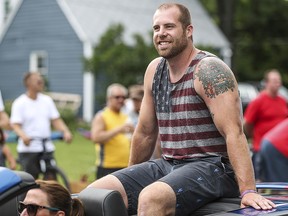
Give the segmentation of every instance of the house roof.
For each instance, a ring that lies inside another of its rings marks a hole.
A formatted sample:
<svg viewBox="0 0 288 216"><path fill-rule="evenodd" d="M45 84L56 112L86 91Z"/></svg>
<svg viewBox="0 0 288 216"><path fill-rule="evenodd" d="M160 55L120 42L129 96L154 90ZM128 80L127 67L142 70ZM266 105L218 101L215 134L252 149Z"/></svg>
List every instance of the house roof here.
<svg viewBox="0 0 288 216"><path fill-rule="evenodd" d="M111 24L115 24L122 23L125 29L124 34L124 40L129 43L133 43L132 35L136 33L141 34L147 41L151 41L150 33L152 30L152 18L155 11L160 4L169 1L161 0L117 0L119 1L111 0L57 0L58 3L68 20L80 39L84 42L94 45L97 44L103 34ZM200 3L196 0L179 0L176 2L186 5L190 10L192 18L192 23L194 27L193 37L195 45L203 45L218 48L229 48L230 45L228 40L209 16ZM6 26L0 34L0 42L8 29L11 22L16 14L19 7L22 4L23 0L19 0L18 4L9 18Z"/></svg>
<svg viewBox="0 0 288 216"><path fill-rule="evenodd" d="M111 24L115 24L122 23L125 29L124 38L128 43L133 41L131 36L135 33L138 33L148 40L151 40L150 32L152 31L152 18L155 11L160 4L169 1L161 0L144 0L140 1L134 0L121 0L117 1L113 0L58 0L58 1L67 17L70 22L82 40L87 40L94 45L98 42L101 36ZM186 5L189 9L191 13L194 30L193 36L195 45L204 45L218 48L229 47L229 43L227 39L224 35L214 23L202 6L197 0L179 0L176 2Z"/></svg>

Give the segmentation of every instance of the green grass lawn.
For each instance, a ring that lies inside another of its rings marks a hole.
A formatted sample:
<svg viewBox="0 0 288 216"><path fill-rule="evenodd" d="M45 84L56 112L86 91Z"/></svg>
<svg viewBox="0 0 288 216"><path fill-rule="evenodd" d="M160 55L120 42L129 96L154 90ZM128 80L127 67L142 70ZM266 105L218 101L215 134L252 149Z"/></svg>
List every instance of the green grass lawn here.
<svg viewBox="0 0 288 216"><path fill-rule="evenodd" d="M66 173L70 182L79 181L83 175L88 175L88 181L91 182L95 179L95 153L94 144L89 140L80 135L79 133L75 132L73 135L73 141L69 144L62 141L54 141L56 148L55 155L58 166ZM11 150L16 159L17 158L16 147L16 143L7 143Z"/></svg>

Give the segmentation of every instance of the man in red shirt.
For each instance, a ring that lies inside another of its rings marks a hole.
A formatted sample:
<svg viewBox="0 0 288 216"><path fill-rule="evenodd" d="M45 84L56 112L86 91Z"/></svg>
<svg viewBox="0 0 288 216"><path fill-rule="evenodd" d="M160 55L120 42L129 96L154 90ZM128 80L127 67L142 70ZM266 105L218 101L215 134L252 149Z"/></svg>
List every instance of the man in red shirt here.
<svg viewBox="0 0 288 216"><path fill-rule="evenodd" d="M263 139L261 143L261 150L260 150L263 174L263 181L274 182L288 182L288 171L287 173L288 167L288 118L287 118L264 135Z"/></svg>
<svg viewBox="0 0 288 216"><path fill-rule="evenodd" d="M264 79L265 83L265 87L263 91L259 94L257 98L252 101L248 106L244 114L244 129L247 137L252 137L253 141L252 142L253 156L252 158L255 171L255 176L257 180L261 180L261 176L260 158L258 154L260 147L261 141L265 133L272 129L275 126L282 121L288 116L288 112L287 103L285 99L278 95L278 91L282 84L281 75L277 70L273 69L266 73Z"/></svg>

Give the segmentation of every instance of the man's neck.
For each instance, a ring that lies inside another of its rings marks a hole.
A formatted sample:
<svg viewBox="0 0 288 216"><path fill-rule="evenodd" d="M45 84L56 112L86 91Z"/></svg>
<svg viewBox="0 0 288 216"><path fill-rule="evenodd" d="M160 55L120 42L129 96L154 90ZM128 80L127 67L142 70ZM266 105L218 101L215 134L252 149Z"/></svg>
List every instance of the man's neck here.
<svg viewBox="0 0 288 216"><path fill-rule="evenodd" d="M170 59L167 59L169 67L170 80L172 83L176 82L183 76L186 71L192 60L196 55L199 50L197 49L192 45L183 51L182 53L175 57Z"/></svg>
<svg viewBox="0 0 288 216"><path fill-rule="evenodd" d="M30 91L28 90L26 93L27 96L31 99L36 100L37 98L37 96L38 92Z"/></svg>
<svg viewBox="0 0 288 216"><path fill-rule="evenodd" d="M270 89L266 89L265 91L267 94L268 95L273 98L277 97L278 95L278 90L277 92L269 90Z"/></svg>
<svg viewBox="0 0 288 216"><path fill-rule="evenodd" d="M120 113L121 110L120 110L116 108L111 106L107 106L110 110L116 113Z"/></svg>

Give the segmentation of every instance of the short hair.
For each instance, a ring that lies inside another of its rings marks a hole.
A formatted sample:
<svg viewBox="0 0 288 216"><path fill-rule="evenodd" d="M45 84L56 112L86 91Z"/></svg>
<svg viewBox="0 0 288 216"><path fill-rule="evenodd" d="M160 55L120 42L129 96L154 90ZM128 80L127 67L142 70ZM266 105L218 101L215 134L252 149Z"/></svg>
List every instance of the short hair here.
<svg viewBox="0 0 288 216"><path fill-rule="evenodd" d="M25 87L27 87L28 81L32 75L33 76L35 74L39 74L40 76L42 75L38 72L26 72L24 75L23 79L23 83Z"/></svg>
<svg viewBox="0 0 288 216"><path fill-rule="evenodd" d="M129 87L129 96L131 99L135 99L142 100L144 95L144 89L143 85L140 85L136 84Z"/></svg>
<svg viewBox="0 0 288 216"><path fill-rule="evenodd" d="M179 21L182 25L183 29L184 29L191 24L192 24L190 12L189 12L188 8L181 4L175 3L164 3L158 7L158 10L166 9L174 7L177 7L179 9L180 13L179 17Z"/></svg>
<svg viewBox="0 0 288 216"><path fill-rule="evenodd" d="M279 71L277 69L273 68L273 69L266 70L264 74L264 82L268 82L269 80L269 74L271 73L275 73L279 74L280 78L281 76L281 75Z"/></svg>
<svg viewBox="0 0 288 216"><path fill-rule="evenodd" d="M108 98L112 96L113 95L113 91L116 89L121 89L124 93L126 97L128 93L128 92L127 88L121 84L117 83L112 83L114 84L109 85L107 89L106 97Z"/></svg>

